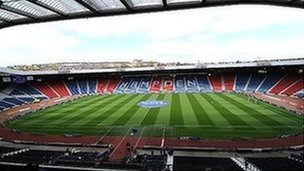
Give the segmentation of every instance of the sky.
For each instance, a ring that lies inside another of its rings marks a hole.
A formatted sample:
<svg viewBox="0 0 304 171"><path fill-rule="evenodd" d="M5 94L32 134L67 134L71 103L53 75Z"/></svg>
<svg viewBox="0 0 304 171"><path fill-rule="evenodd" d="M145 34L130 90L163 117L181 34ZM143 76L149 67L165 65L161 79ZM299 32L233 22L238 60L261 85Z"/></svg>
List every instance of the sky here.
<svg viewBox="0 0 304 171"><path fill-rule="evenodd" d="M304 57L304 9L269 6L245 5L238 6L217 7L154 13L83 19L24 25L0 29L0 66L4 67L13 65L50 63L59 62L93 62L116 61L131 61L136 58L148 61L173 62L189 62L193 63L200 62L244 61L262 59L280 59Z"/></svg>

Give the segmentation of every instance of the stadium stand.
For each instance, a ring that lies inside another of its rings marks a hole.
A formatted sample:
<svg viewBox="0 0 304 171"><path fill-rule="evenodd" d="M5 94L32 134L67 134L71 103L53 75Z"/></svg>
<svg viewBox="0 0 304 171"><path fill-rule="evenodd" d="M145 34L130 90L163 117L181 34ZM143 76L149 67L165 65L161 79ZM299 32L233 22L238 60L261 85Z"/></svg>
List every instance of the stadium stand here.
<svg viewBox="0 0 304 171"><path fill-rule="evenodd" d="M269 93L278 94L280 93L285 89L296 81L300 79L300 77L299 76L291 75L285 75L278 83L273 86L269 92Z"/></svg>
<svg viewBox="0 0 304 171"><path fill-rule="evenodd" d="M137 92L140 93L148 93L149 91L149 89L151 81L152 78L150 77L143 77L138 87L138 88Z"/></svg>
<svg viewBox="0 0 304 171"><path fill-rule="evenodd" d="M184 82L184 77L180 76L176 76L175 79L174 83L175 82L174 86L175 84L175 92L178 93L182 93L186 92L185 81Z"/></svg>
<svg viewBox="0 0 304 171"><path fill-rule="evenodd" d="M74 95L80 94L76 81L68 80L69 81L65 81L65 84L73 96Z"/></svg>
<svg viewBox="0 0 304 171"><path fill-rule="evenodd" d="M8 102L6 102L2 100L0 102L0 106L4 108L10 108L16 105L13 104Z"/></svg>
<svg viewBox="0 0 304 171"><path fill-rule="evenodd" d="M293 83L288 87L284 90L283 91L281 94L284 94L289 96L294 94L300 90L304 88L303 78L300 78L299 80Z"/></svg>
<svg viewBox="0 0 304 171"><path fill-rule="evenodd" d="M110 80L108 79L99 79L97 83L97 91L96 89L97 93L101 94L105 92L106 92L107 87L109 86Z"/></svg>
<svg viewBox="0 0 304 171"><path fill-rule="evenodd" d="M210 76L209 79L211 84L213 88L213 91L217 92L221 92L222 90L222 79L221 75L217 74Z"/></svg>
<svg viewBox="0 0 304 171"><path fill-rule="evenodd" d="M50 98L55 98L60 96L50 87L50 86L43 82L39 82L38 84L38 82L32 85L44 94L48 96Z"/></svg>
<svg viewBox="0 0 304 171"><path fill-rule="evenodd" d="M233 74L225 74L224 76L223 74L224 82L224 90L228 92L229 92L233 91L235 82L235 75Z"/></svg>
<svg viewBox="0 0 304 171"><path fill-rule="evenodd" d="M61 97L70 96L70 94L65 85L62 81L51 81L53 82L48 82L48 83L57 93L57 94L61 96Z"/></svg>
<svg viewBox="0 0 304 171"><path fill-rule="evenodd" d="M117 86L116 91L115 89L115 93L116 93L120 94L125 92L125 91L130 84L132 80L132 78L128 77L124 77L119 83Z"/></svg>
<svg viewBox="0 0 304 171"><path fill-rule="evenodd" d="M244 91L248 81L250 79L251 75L247 74L239 74L236 76L235 91L238 92L242 92Z"/></svg>
<svg viewBox="0 0 304 171"><path fill-rule="evenodd" d="M96 91L97 84L97 80L93 79L94 80L88 80L89 94L94 94L98 91Z"/></svg>
<svg viewBox="0 0 304 171"><path fill-rule="evenodd" d="M114 78L115 79L111 79L108 85L106 90L104 91L107 93L112 93L116 90L115 89L120 81L120 79Z"/></svg>
<svg viewBox="0 0 304 171"><path fill-rule="evenodd" d="M212 88L207 77L205 76L200 76L196 77L197 79L199 88L201 92L212 92Z"/></svg>
<svg viewBox="0 0 304 171"><path fill-rule="evenodd" d="M24 101L18 100L20 99L12 98L4 98L3 101L6 102L10 102L8 103L16 105L20 105L24 104Z"/></svg>
<svg viewBox="0 0 304 171"><path fill-rule="evenodd" d="M162 86L161 91L166 92L170 92L174 91L174 83L175 85L174 80L172 77L163 77L162 82Z"/></svg>
<svg viewBox="0 0 304 171"><path fill-rule="evenodd" d="M299 91L294 94L294 96L301 98L304 98L304 89L303 89Z"/></svg>
<svg viewBox="0 0 304 171"><path fill-rule="evenodd" d="M160 77L153 77L151 85L149 91L152 92L159 92L161 90L162 80Z"/></svg>
<svg viewBox="0 0 304 171"><path fill-rule="evenodd" d="M261 74L255 74L253 75L252 75L249 81L245 91L250 92L256 92L256 90L261 83L265 77L265 75Z"/></svg>
<svg viewBox="0 0 304 171"><path fill-rule="evenodd" d="M79 80L77 81L78 83L81 94L88 94L88 85L87 80Z"/></svg>
<svg viewBox="0 0 304 171"><path fill-rule="evenodd" d="M186 76L188 77L184 77L186 85L187 92L199 92L199 88L198 83L196 77L192 76Z"/></svg>
<svg viewBox="0 0 304 171"><path fill-rule="evenodd" d="M271 74L267 75L265 80L264 81L258 89L257 92L261 92L264 93L268 92L271 87L275 85L275 83L276 83L281 79L283 75L279 74Z"/></svg>
<svg viewBox="0 0 304 171"><path fill-rule="evenodd" d="M141 77L135 77L131 79L130 83L125 90L125 93L137 93L137 90L140 83L142 79Z"/></svg>

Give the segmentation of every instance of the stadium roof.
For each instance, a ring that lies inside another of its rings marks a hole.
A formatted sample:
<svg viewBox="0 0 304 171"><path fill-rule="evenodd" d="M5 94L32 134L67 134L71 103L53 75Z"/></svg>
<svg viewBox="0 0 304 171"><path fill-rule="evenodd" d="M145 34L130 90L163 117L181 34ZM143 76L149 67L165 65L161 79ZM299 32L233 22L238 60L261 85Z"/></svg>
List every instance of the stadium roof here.
<svg viewBox="0 0 304 171"><path fill-rule="evenodd" d="M0 28L17 25L24 24L36 23L71 19L104 16L131 14L150 12L174 10L216 6L246 4L261 4L283 6L300 8L304 8L304 0L0 0Z"/></svg>

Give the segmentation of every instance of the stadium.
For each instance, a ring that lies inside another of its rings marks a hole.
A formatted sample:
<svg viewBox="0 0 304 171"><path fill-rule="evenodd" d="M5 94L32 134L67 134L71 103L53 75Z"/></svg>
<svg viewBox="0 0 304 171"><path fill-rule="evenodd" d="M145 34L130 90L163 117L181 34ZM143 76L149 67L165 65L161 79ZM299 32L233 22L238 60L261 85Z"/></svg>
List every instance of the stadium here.
<svg viewBox="0 0 304 171"><path fill-rule="evenodd" d="M175 65L150 63L146 64L140 60L136 60L131 64L124 63L119 67L94 63L61 64L55 69L55 64L28 69L0 67L0 152L1 156L0 165L1 170L164 170L303 170L304 87L303 78L304 58L290 58L248 61L189 63ZM228 1L160 1L119 1L119 7L127 10L110 9L114 6L105 6L106 1L95 1L69 0L66 4L59 0L41 1L5 1L0 1L0 28L10 29L11 26L25 24L93 17L120 15L194 8L241 4L262 4L304 8L304 1L244 1L240 2ZM79 9L69 12L69 8ZM60 8L63 3L66 8ZM42 13L45 9L49 13Z"/></svg>

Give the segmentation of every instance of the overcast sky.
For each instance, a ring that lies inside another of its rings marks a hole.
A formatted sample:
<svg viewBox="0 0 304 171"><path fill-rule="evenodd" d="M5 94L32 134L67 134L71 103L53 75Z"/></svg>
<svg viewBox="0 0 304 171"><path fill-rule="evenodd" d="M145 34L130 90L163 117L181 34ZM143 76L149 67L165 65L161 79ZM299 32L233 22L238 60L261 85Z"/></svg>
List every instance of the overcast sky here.
<svg viewBox="0 0 304 171"><path fill-rule="evenodd" d="M18 26L0 29L0 66L5 66L17 64L32 64L57 62L88 61L92 62L103 61L130 61L134 59L152 60L166 62L172 61L189 62L211 62L245 60L256 60L258 56L262 59L272 59L281 58L304 57L304 10L300 9L269 6L251 6L237 6L206 8L191 10L183 10L177 11L109 17L75 20Z"/></svg>

